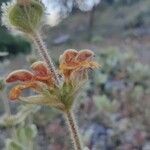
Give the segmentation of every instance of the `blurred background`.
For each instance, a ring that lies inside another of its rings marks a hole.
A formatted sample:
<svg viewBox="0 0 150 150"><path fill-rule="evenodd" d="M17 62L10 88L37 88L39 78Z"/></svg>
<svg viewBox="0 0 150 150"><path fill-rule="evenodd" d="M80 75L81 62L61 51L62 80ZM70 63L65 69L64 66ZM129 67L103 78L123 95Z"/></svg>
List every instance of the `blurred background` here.
<svg viewBox="0 0 150 150"><path fill-rule="evenodd" d="M82 93L78 97L76 103L75 111L84 143L88 146L90 150L150 150L150 66L150 0L102 0L99 5L98 5L88 12L82 12L75 8L74 7L72 13L57 26L55 27L44 26L41 32L46 43L47 43L49 51L57 65L59 56L65 49L75 49L79 50L84 49L92 49L96 54L96 58L102 66L100 70L90 73L90 80L85 86ZM69 138L63 118L57 111L44 107L37 111L29 120L36 125L38 132L34 142L38 145L35 150L69 150L71 144L68 144ZM34 58L36 52L28 41L20 36L11 35L4 26L0 26L0 76L2 77L13 70L24 68L25 69L29 67ZM4 147L6 140L9 136L9 130L4 127L0 127L0 147ZM4 113L3 99L7 99L7 90L1 94L0 101L0 112L2 116ZM18 104L9 101L12 113L16 112ZM5 0L0 0L0 3L7 1Z"/></svg>

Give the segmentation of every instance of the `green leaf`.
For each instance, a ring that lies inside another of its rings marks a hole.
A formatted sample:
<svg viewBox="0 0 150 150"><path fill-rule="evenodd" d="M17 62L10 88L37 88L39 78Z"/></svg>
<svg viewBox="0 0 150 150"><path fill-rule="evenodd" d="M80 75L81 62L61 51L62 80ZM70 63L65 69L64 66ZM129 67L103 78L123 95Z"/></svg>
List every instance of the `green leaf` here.
<svg viewBox="0 0 150 150"><path fill-rule="evenodd" d="M23 150L23 147L18 143L10 139L7 139L6 144L6 150Z"/></svg>
<svg viewBox="0 0 150 150"><path fill-rule="evenodd" d="M37 129L35 125L33 124L25 128L25 134L28 140L29 138L29 140L35 138L37 134Z"/></svg>

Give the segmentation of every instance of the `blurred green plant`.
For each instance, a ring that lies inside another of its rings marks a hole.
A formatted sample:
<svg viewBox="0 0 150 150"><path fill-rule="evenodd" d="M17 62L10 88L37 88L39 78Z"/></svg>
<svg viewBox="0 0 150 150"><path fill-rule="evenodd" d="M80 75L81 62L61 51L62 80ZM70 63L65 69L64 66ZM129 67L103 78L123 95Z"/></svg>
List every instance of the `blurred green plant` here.
<svg viewBox="0 0 150 150"><path fill-rule="evenodd" d="M30 124L30 125L19 127L16 129L16 133L14 137L15 138L7 139L6 140L6 148L4 149L9 150L26 150L27 148L32 150L33 148L34 150L34 142L33 144L34 139L37 135L37 129L35 125L34 124Z"/></svg>
<svg viewBox="0 0 150 150"><path fill-rule="evenodd" d="M2 92L6 90L6 88L5 83L3 78L1 76L0 83L0 90L1 100L3 101L4 113L4 114L0 116L0 127L2 128L6 128L10 130L9 135L10 133L9 139L6 139L5 142L5 149L8 150L26 150L26 148L27 144L29 149L34 149L34 145L33 141L37 134L37 130L35 125L33 125L31 121L27 121L29 117L30 116L35 113L40 109L40 106L32 105L22 105L19 107L18 108L17 113L13 114L11 112L10 105L4 93Z"/></svg>
<svg viewBox="0 0 150 150"><path fill-rule="evenodd" d="M148 65L140 63L135 54L131 52L125 53L120 52L112 48L100 53L97 56L98 61L102 64L101 70L97 70L96 73L91 75L91 82L88 87L86 87L87 94L93 102L96 108L93 113L92 118L99 118L100 122L113 130L111 137L112 143L114 142L114 138L123 143L125 135L132 129L136 130L137 129L148 134L149 130L150 122L149 118L150 110L150 103L149 99L150 93L150 69ZM114 144L116 148L118 145ZM89 107L92 107L91 103Z"/></svg>
<svg viewBox="0 0 150 150"><path fill-rule="evenodd" d="M4 28L0 28L0 52L8 52L10 56L15 56L17 54L21 53L28 54L30 52L31 48L30 44L28 43L30 42L26 42L28 41L22 38L23 37L17 36L15 37L11 35L8 33L7 32Z"/></svg>
<svg viewBox="0 0 150 150"><path fill-rule="evenodd" d="M91 74L90 79L91 83L86 86L85 94L82 99L87 99L82 104L81 108L85 111L81 110L83 115L85 114L82 112L88 113L88 116L84 115L90 124L91 122L89 129L85 131L84 136L86 143L90 143L93 139L92 137L96 135L96 140L94 138L95 145L90 146L94 149L97 143L99 145L97 149L104 149L107 147L117 149L123 149L122 145L123 146L128 142L127 138L133 138L129 141L131 145L139 148L142 145L144 148L144 142L148 141L150 121L149 122L150 107L150 103L149 99L150 93L150 70L149 66L140 62L136 55L132 52L121 52L111 47L111 48L99 53L96 55L98 60L103 67L95 72L95 74ZM102 136L104 131L108 132L106 136L105 146L99 142ZM95 130L97 131L99 130L103 133L95 133ZM105 129L101 131L101 126L104 126ZM91 137L88 137L87 133L91 133ZM95 129L93 126L99 126ZM85 118L81 118L83 121ZM139 138L141 138L139 143ZM92 130L92 126L94 129Z"/></svg>
<svg viewBox="0 0 150 150"><path fill-rule="evenodd" d="M133 98L135 99L140 97L141 93L144 95L149 94L149 90L150 72L149 66L145 64L143 64L138 61L137 62L137 57L132 53L122 53L116 50L107 50L107 51L100 53L98 59L101 63L102 64L102 68L101 70L97 70L95 74L91 76L91 83L99 89L98 93L103 96L99 99L107 99L104 101L108 101L107 97L111 100L116 99L117 95L122 93L120 92L127 92L127 96L129 96L128 93L131 93ZM91 89L95 89L97 88L93 88Z"/></svg>
<svg viewBox="0 0 150 150"><path fill-rule="evenodd" d="M8 30L7 32L4 26L3 28L1 25L0 30L0 52L9 52L7 53L11 56L15 56L17 54L22 53L26 54L30 52L31 48L31 47L28 41L19 36L11 36L13 35L9 34ZM2 2L6 2L10 0L0 0L0 4L1 6ZM0 22L1 24L1 20Z"/></svg>

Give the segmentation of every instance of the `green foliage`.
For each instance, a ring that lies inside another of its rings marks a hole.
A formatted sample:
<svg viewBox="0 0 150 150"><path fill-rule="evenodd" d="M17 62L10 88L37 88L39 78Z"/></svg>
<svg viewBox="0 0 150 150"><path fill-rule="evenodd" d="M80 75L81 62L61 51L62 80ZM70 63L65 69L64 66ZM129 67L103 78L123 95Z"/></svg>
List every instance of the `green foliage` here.
<svg viewBox="0 0 150 150"><path fill-rule="evenodd" d="M101 69L94 73L91 78L91 85L90 83L88 90L87 88L88 94L90 90L91 92L89 93L97 93L92 95L93 100L99 112L100 111L105 117L105 115L109 118L102 118L105 120L111 120L111 115L118 113L124 114L125 111L128 115L133 117L129 118L130 121L133 125L137 123L135 121L137 117L138 119L138 125L140 126L144 126L144 128L148 129L150 124L149 119L147 114L149 114L150 113L149 108L150 103L147 99L150 93L149 87L150 83L150 69L148 65L138 62L136 56L132 53L122 53L118 51L111 48L111 49L101 53L97 55L97 58L102 66ZM146 119L146 123L142 121Z"/></svg>
<svg viewBox="0 0 150 150"><path fill-rule="evenodd" d="M136 86L137 84L141 86L145 89L146 88L148 88L148 82L150 78L150 71L149 66L136 61L136 58L134 54L132 53L123 53L123 54L118 51L109 49L111 50L106 51L108 52L104 52L100 53L98 59L102 65L102 68L98 71L96 73L94 77L94 83L97 85L105 84L105 85L110 81L116 81L117 83L121 81L123 81L123 84L128 83L133 84L133 86ZM115 85L118 86L120 85ZM112 88L114 88L113 86ZM106 90L107 88L104 90Z"/></svg>
<svg viewBox="0 0 150 150"><path fill-rule="evenodd" d="M15 114L10 114L12 115L8 114L5 114L0 117L0 127L12 127L20 124L24 124L26 119L27 119L27 117L33 113L37 112L40 108L41 107L30 105L25 105L27 106L21 105L23 106L19 107L19 109L17 113Z"/></svg>
<svg viewBox="0 0 150 150"><path fill-rule="evenodd" d="M10 139L8 139L6 145L6 150L23 150L19 143L17 143Z"/></svg>
<svg viewBox="0 0 150 150"><path fill-rule="evenodd" d="M37 134L37 129L35 125L33 124L30 125L16 128L16 136L12 139L7 139L6 142L6 150L26 150L27 146L29 149L33 149L33 143L32 143Z"/></svg>
<svg viewBox="0 0 150 150"><path fill-rule="evenodd" d="M133 97L133 99L140 101L143 95L144 91L143 87L139 85L135 86L135 87L132 93L131 92L131 96Z"/></svg>
<svg viewBox="0 0 150 150"><path fill-rule="evenodd" d="M22 143L27 143L31 140L36 137L37 133L37 130L35 125L31 124L30 126L25 127L21 127L17 129L17 140Z"/></svg>
<svg viewBox="0 0 150 150"><path fill-rule="evenodd" d="M106 95L99 96L97 95L96 97L96 95L93 97L95 104L100 111L105 111L112 112L116 111L117 107L116 102L116 100L110 101Z"/></svg>
<svg viewBox="0 0 150 150"><path fill-rule="evenodd" d="M30 44L26 40L21 37L18 36L14 37L7 32L2 28L0 30L0 52L8 52L11 57L12 55L15 56L16 54L23 53L25 54L30 52L31 48Z"/></svg>

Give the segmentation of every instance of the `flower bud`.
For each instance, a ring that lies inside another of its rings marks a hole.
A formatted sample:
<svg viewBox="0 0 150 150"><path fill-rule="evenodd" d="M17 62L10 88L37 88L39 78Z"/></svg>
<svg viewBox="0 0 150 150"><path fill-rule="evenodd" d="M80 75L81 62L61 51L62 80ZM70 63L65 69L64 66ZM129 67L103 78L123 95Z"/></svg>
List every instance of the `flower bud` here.
<svg viewBox="0 0 150 150"><path fill-rule="evenodd" d="M5 4L2 8L3 15L2 13L3 20L3 24L7 26L8 28L12 29L16 29L23 32L28 33L32 33L38 28L40 24L44 13L44 9L42 4L38 1L32 0L17 0L17 2L12 2ZM6 19L7 21L9 23L6 23Z"/></svg>

